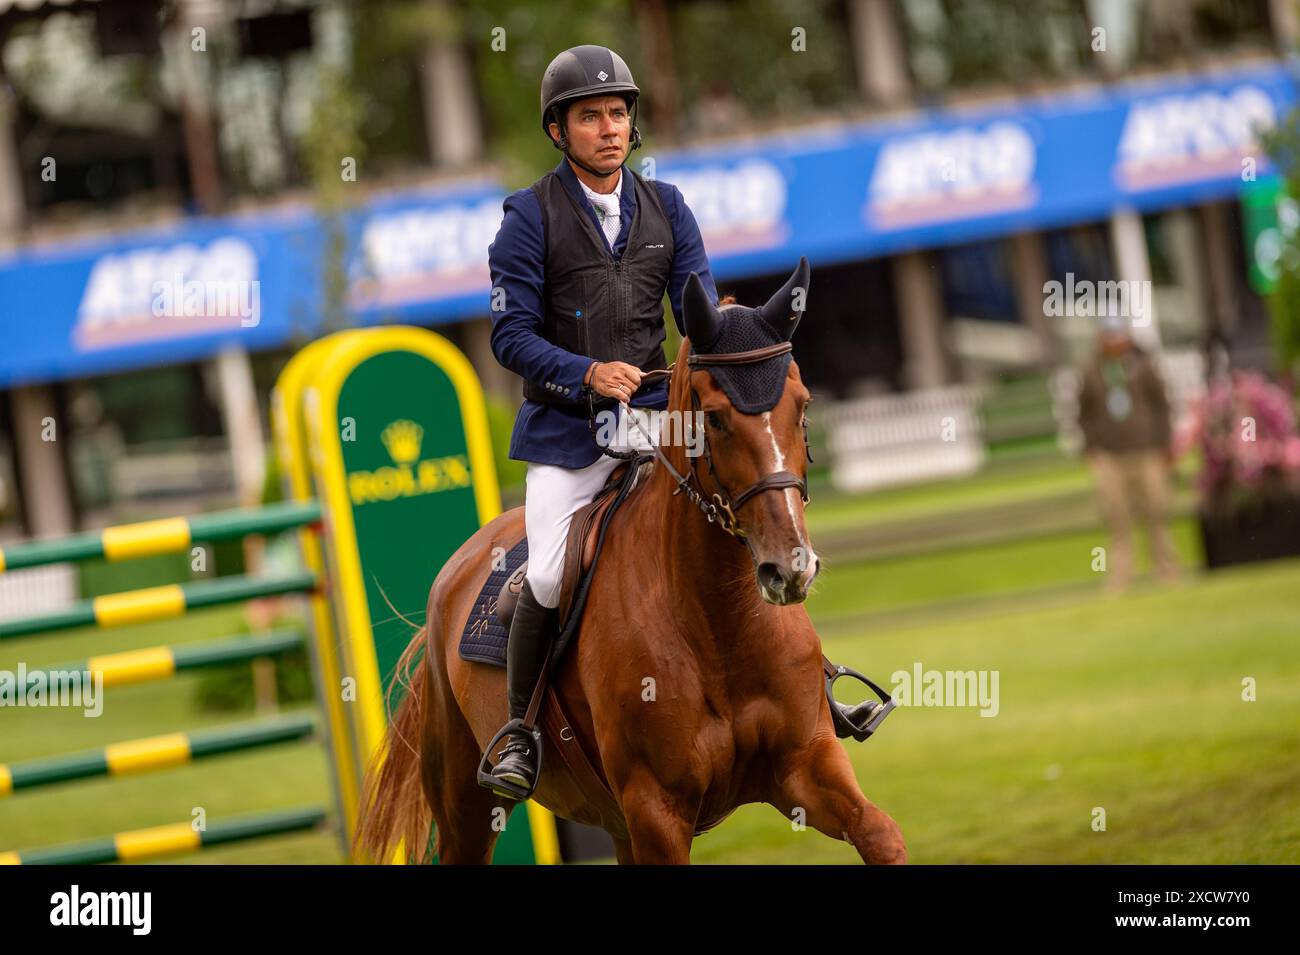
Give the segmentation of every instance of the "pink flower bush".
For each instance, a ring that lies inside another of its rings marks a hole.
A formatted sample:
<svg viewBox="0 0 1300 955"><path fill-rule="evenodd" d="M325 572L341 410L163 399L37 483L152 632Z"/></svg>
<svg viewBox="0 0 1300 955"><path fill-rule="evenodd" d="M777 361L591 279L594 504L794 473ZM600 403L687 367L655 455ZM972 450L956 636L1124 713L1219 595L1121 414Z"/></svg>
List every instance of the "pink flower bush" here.
<svg viewBox="0 0 1300 955"><path fill-rule="evenodd" d="M1180 451L1199 444L1205 461L1198 484L1206 502L1215 507L1234 506L1254 499L1300 491L1300 438L1291 397L1285 390L1256 372L1234 372L1230 381L1216 382L1193 413L1191 427L1179 440Z"/></svg>

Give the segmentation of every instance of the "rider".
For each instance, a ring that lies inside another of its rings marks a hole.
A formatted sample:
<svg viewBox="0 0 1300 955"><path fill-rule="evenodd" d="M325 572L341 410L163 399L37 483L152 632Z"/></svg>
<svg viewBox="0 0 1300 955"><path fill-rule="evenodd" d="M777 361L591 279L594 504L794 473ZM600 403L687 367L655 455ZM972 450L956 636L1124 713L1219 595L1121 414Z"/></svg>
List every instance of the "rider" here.
<svg viewBox="0 0 1300 955"><path fill-rule="evenodd" d="M588 421L592 408L609 412L623 402L634 408L667 408L666 375L639 391L643 371L665 369L663 295L667 294L679 331L685 335L681 296L690 272L697 273L712 303L719 300L697 223L676 185L641 178L623 163L642 142L635 121L639 90L622 57L605 47L586 45L563 51L546 68L541 87L541 127L565 157L545 177L505 199L503 222L488 252L494 303L491 343L497 361L524 379L524 401L514 424L509 457L527 462L525 518L529 563L511 625L506 656L510 720L524 717L556 628L565 544L573 513L591 500L620 461L604 454ZM490 778L531 791L539 767L529 738L512 731ZM869 701L855 707L835 706L859 725L877 705ZM617 434L637 434L621 423ZM508 789L489 787L512 799Z"/></svg>
<svg viewBox="0 0 1300 955"><path fill-rule="evenodd" d="M663 297L666 291L680 332L684 333L681 296L689 273L697 272L715 305L717 293L697 223L676 186L642 178L623 163L642 142L635 121L639 90L623 58L607 48L585 44L560 53L547 67L541 85L541 126L564 157L551 172L505 199L503 222L488 252L494 299L492 348L499 363L524 378L524 397L511 437L510 458L527 461L525 517L529 562L510 630L507 655L510 718L523 718L557 623L565 542L572 515L600 489L619 460L603 454L589 425L589 395L598 413L624 401L633 407L666 409L667 385L663 378L638 393L642 372L665 367ZM512 733L492 777L531 789L538 767L528 738Z"/></svg>

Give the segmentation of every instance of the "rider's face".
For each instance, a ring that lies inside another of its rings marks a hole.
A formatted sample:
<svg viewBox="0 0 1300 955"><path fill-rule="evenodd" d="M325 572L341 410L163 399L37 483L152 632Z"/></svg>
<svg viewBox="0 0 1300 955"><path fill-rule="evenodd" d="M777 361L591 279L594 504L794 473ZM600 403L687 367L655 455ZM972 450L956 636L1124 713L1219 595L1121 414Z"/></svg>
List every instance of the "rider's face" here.
<svg viewBox="0 0 1300 955"><path fill-rule="evenodd" d="M631 119L626 102L622 96L606 95L579 100L569 106L566 123L571 155L601 172L611 172L622 164L628 152L631 133ZM561 129L553 122L549 126L552 137L558 138Z"/></svg>

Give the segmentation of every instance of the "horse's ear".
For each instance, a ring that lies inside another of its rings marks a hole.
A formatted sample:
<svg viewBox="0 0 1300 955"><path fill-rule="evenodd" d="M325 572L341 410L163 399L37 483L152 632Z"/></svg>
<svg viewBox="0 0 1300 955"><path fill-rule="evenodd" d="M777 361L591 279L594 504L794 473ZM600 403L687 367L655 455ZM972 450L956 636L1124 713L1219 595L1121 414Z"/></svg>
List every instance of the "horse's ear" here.
<svg viewBox="0 0 1300 955"><path fill-rule="evenodd" d="M790 340L805 308L810 278L810 268L807 258L802 256L794 272L782 288L771 297L759 310L761 316L773 330L785 340Z"/></svg>
<svg viewBox="0 0 1300 955"><path fill-rule="evenodd" d="M719 311L710 300L701 280L695 272L691 272L688 276L683 292L684 324L693 349L703 353L712 348L721 334L725 320Z"/></svg>

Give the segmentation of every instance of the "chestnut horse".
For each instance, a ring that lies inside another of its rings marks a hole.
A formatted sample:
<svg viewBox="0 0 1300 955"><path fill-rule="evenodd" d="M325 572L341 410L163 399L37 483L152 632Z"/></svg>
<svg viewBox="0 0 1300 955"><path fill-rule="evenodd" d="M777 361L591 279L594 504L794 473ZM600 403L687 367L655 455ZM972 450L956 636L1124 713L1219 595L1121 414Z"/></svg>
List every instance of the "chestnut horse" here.
<svg viewBox="0 0 1300 955"><path fill-rule="evenodd" d="M804 260L786 285L762 309L713 305L694 274L683 293L686 333L669 381L669 411L702 413L707 454L702 458L677 445L661 448L670 466L704 494L680 484L658 460L611 519L577 635L552 674L550 692L558 693L591 764L603 772L610 792L586 791L560 758L544 758L533 798L560 817L604 828L614 840L619 863L688 863L692 840L745 803L764 802L836 839L848 840L867 863L904 863L905 846L896 822L865 798L834 728L824 688L822 647L802 602L819 566L806 529L800 489L806 486L805 407L811 397L787 351L808 285L808 263ZM400 844L420 858L434 826L441 863L490 863L502 813L516 804L477 784L480 754L507 717L506 670L461 659L456 648L463 628L490 570L494 547L509 548L524 535L524 508L518 506L483 526L447 561L431 588L425 621L397 667L405 694L390 723L380 763L371 764L355 845L370 859L389 859ZM772 356L749 364L738 377L724 374L740 367L702 359L737 345ZM745 406L770 409L742 414L732 396Z"/></svg>

